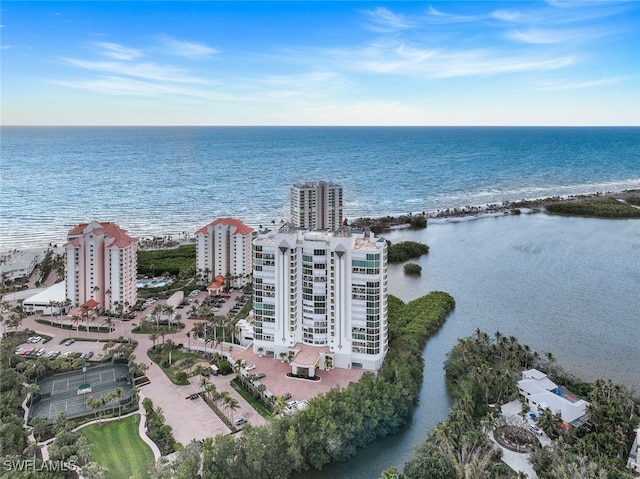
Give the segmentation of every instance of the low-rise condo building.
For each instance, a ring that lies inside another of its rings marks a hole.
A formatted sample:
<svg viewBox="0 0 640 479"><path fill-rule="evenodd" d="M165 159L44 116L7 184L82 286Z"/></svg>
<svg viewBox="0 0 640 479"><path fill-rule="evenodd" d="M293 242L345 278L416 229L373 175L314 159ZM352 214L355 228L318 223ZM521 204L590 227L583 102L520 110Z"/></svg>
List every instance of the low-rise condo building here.
<svg viewBox="0 0 640 479"><path fill-rule="evenodd" d="M286 222L279 230L261 230L253 243L254 267L254 352L273 356L277 359L289 360L294 374L314 376L316 369L351 368L380 369L388 347L387 312L387 246L385 240L367 232L353 230L347 226L341 226L335 232L301 230Z"/></svg>
<svg viewBox="0 0 640 479"><path fill-rule="evenodd" d="M68 241L64 246L66 254L66 296L71 302L71 306L79 307L93 299L102 308L114 312L118 310L119 305L128 312L137 302L137 251L138 239L130 237L127 232L112 222L94 222L77 225L68 232Z"/></svg>
<svg viewBox="0 0 640 479"><path fill-rule="evenodd" d="M241 220L230 218L220 218L196 231L196 267L199 272L204 275L207 283L222 275L226 287L241 287L250 283L252 270L251 241L253 237L253 229L247 226Z"/></svg>

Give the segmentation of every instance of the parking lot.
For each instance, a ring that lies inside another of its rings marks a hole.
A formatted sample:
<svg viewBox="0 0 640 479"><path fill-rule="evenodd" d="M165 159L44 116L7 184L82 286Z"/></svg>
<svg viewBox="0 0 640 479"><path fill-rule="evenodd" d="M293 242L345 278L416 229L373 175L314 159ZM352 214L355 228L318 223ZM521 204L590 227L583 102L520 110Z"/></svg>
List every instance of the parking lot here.
<svg viewBox="0 0 640 479"><path fill-rule="evenodd" d="M103 348L111 343L90 339L84 340L84 338L77 339L53 336L49 341L45 342L43 336L36 335L29 338L23 343L18 346L14 352L28 359L32 359L43 357L51 359L55 359L59 357L71 359L85 359L89 361L100 359L104 354ZM60 331L67 334L70 332L61 330ZM77 332L73 331L74 336Z"/></svg>

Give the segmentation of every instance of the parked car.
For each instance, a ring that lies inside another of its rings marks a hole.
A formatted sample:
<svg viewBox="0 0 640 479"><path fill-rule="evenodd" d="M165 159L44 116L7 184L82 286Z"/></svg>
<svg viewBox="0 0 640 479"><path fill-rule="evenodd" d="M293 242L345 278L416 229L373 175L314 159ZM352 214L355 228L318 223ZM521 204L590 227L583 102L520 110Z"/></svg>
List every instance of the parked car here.
<svg viewBox="0 0 640 479"><path fill-rule="evenodd" d="M20 347L16 347L15 352L15 354L21 354L24 350L24 348Z"/></svg>
<svg viewBox="0 0 640 479"><path fill-rule="evenodd" d="M285 401L288 400L290 400L292 396L291 395L289 392L287 392L283 394L283 397Z"/></svg>
<svg viewBox="0 0 640 479"><path fill-rule="evenodd" d="M40 336L35 336L33 337L29 337L27 341L27 342L32 343L37 343L42 340Z"/></svg>
<svg viewBox="0 0 640 479"><path fill-rule="evenodd" d="M529 424L529 429L533 432L538 435L542 435L543 433L543 432L540 428L533 424Z"/></svg>
<svg viewBox="0 0 640 479"><path fill-rule="evenodd" d="M248 421L246 418L242 417L235 421L235 426L241 426L247 423Z"/></svg>
<svg viewBox="0 0 640 479"><path fill-rule="evenodd" d="M249 364L245 366L245 370L248 371L250 371L256 368L255 364Z"/></svg>
<svg viewBox="0 0 640 479"><path fill-rule="evenodd" d="M256 376L256 378L257 380L262 379L266 377L266 374L262 373L258 373Z"/></svg>
<svg viewBox="0 0 640 479"><path fill-rule="evenodd" d="M76 341L72 338L67 339L63 344L66 346L69 346L75 342Z"/></svg>

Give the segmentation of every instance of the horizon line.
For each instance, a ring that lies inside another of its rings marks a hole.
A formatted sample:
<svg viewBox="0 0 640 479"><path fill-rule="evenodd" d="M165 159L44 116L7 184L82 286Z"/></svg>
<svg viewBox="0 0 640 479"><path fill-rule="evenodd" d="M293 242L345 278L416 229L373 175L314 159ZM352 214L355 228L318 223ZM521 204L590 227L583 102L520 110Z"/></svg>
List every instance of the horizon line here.
<svg viewBox="0 0 640 479"><path fill-rule="evenodd" d="M567 125L563 124L553 125L526 125L528 124L515 125L493 124L495 125L473 124L458 125L454 124L438 125L421 124L409 125L387 125L383 124L377 125L321 125L303 124L299 125L293 124L231 124L227 125L209 124L91 124L1 124L0 128L9 127L18 127L22 128L37 127L57 127L72 128L89 127L93 128L110 127L135 127L150 128L177 127L194 128L198 127L217 128L292 128L296 127L303 128L497 128L599 128L635 128L640 127L640 124L628 124L606 125L597 124L587 125Z"/></svg>

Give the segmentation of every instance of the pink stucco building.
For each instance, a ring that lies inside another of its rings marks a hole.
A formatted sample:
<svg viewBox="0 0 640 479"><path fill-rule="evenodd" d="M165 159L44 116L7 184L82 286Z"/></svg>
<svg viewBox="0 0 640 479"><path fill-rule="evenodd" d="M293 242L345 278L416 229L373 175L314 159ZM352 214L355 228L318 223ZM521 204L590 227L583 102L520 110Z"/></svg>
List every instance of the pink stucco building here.
<svg viewBox="0 0 640 479"><path fill-rule="evenodd" d="M68 241L65 246L66 258L66 297L71 300L71 306L78 307L91 300L95 300L105 310L117 311L119 303L128 312L137 302L137 287L136 283L137 267L137 249L138 239L130 237L124 230L112 222L94 222L77 225L68 232Z"/></svg>

